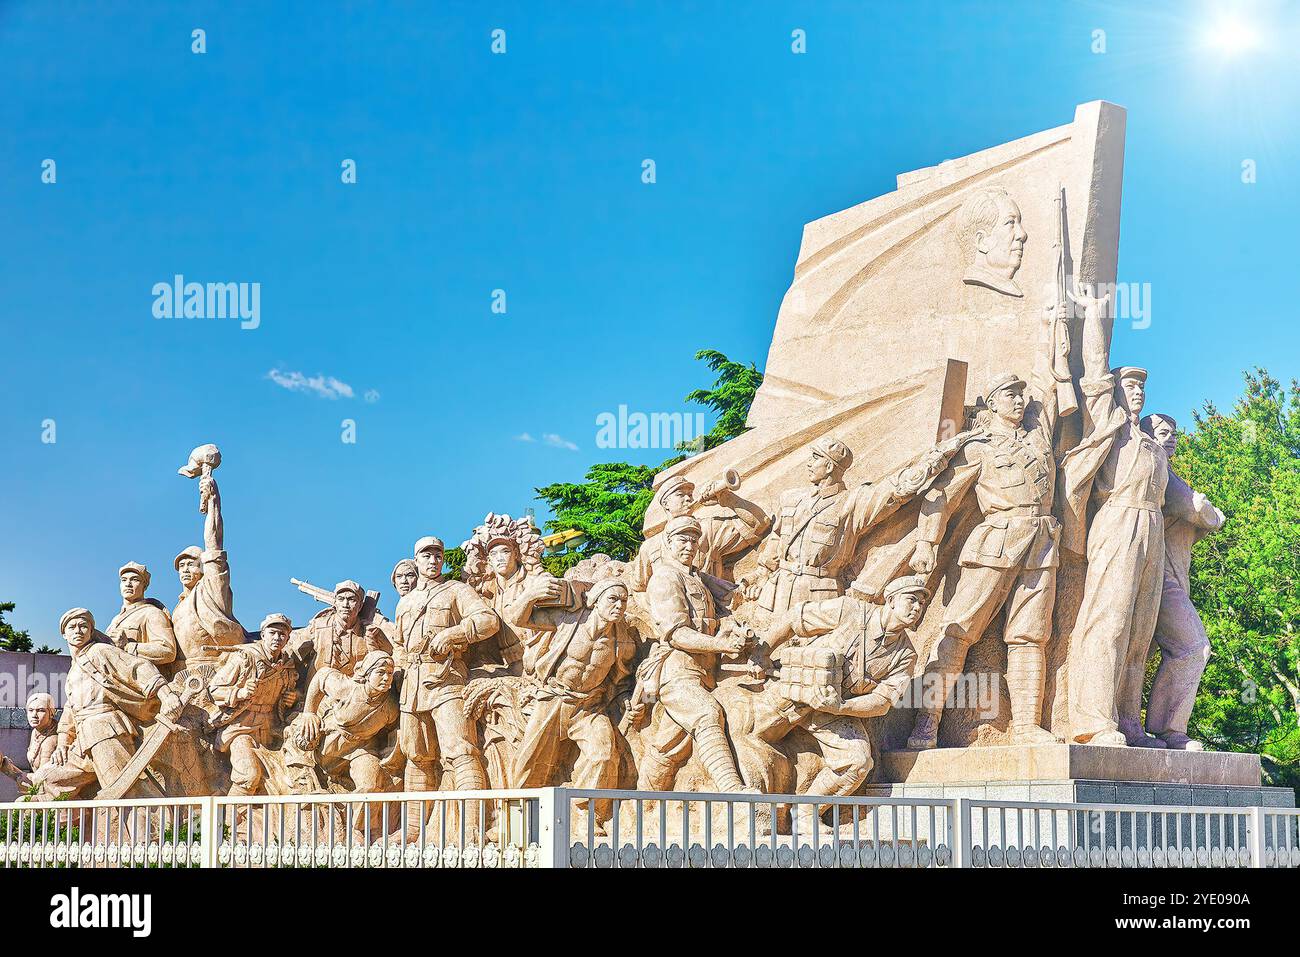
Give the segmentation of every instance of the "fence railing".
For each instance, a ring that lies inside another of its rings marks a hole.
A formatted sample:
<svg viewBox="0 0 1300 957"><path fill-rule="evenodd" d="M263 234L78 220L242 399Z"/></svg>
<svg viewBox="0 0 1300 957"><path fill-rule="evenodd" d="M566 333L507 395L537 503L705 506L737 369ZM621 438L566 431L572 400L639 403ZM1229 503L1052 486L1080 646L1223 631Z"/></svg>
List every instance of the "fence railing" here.
<svg viewBox="0 0 1300 957"><path fill-rule="evenodd" d="M1300 809L1080 804L941 799L547 789L533 790L226 797L0 804L0 867L417 868L666 868L1239 867L1300 868Z"/></svg>

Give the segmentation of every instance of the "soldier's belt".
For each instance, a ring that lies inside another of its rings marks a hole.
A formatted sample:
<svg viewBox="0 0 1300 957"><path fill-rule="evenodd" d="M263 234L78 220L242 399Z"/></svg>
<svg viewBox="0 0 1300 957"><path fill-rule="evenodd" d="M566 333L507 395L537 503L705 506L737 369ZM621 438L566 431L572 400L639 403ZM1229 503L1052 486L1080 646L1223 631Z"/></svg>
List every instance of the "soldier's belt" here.
<svg viewBox="0 0 1300 957"><path fill-rule="evenodd" d="M1023 505L1002 509L998 509L990 513L986 518L997 517L1006 517L1032 519L1047 517L1043 509L1038 505Z"/></svg>
<svg viewBox="0 0 1300 957"><path fill-rule="evenodd" d="M784 571L798 577L813 577L829 579L834 577L827 574L827 569L823 566L796 563L782 562L779 567L779 571Z"/></svg>
<svg viewBox="0 0 1300 957"><path fill-rule="evenodd" d="M1132 497L1123 497L1113 496L1104 503L1103 507L1108 506L1125 507L1134 508L1152 511L1162 511L1162 504Z"/></svg>

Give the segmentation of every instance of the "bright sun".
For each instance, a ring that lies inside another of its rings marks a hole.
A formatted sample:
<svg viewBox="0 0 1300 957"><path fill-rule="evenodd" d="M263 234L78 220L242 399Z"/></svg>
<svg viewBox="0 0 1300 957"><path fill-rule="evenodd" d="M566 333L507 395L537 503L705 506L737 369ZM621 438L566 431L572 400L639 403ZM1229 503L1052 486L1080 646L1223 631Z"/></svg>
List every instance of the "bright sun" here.
<svg viewBox="0 0 1300 957"><path fill-rule="evenodd" d="M1239 54L1255 47L1258 42L1258 36L1251 27L1239 20L1226 17L1215 22L1205 33L1204 40L1207 45L1227 55Z"/></svg>

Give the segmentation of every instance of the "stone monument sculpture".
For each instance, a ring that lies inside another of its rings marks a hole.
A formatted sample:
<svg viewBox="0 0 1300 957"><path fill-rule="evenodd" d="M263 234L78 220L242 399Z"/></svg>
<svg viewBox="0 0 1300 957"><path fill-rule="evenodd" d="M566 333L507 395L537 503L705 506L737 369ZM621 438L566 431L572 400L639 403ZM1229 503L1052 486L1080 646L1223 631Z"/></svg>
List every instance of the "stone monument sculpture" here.
<svg viewBox="0 0 1300 957"><path fill-rule="evenodd" d="M329 591L292 580L327 606L298 631L284 614L267 615L254 638L235 620L214 445L196 447L181 474L197 479L205 538L175 558L184 593L171 614L147 597L148 569L134 562L119 569L123 606L102 636L87 609L72 609L59 624L74 653L63 717L51 733L52 701L31 701L33 782L41 795L382 793L548 786L849 794L913 793L983 781L1075 798L1097 783L1260 786L1258 756L1201 753L1187 726L1210 643L1187 594L1192 543L1223 525L1225 516L1169 469L1178 429L1169 416L1142 416L1147 374L1138 367L1110 368L1108 288L1115 278L1124 112L1106 103L1081 105L1071 124L899 177L897 191L808 224L746 433L659 473L635 559L587 558L557 577L544 569L543 538L530 521L491 511L465 542L463 580L445 577L443 541L426 535L390 574L398 597L391 621L379 611L379 595L348 579ZM369 829L425 826L421 803L410 797L408 815L360 814ZM951 693L962 678L994 678L992 699L972 709ZM1153 640L1162 655L1142 725L1142 681ZM614 805L595 800L588 821L603 833ZM467 834L488 822L466 808Z"/></svg>
<svg viewBox="0 0 1300 957"><path fill-rule="evenodd" d="M1081 443L1062 457L1063 541L1076 554L1086 549L1087 573L1076 630L1081 637L1072 653L1070 706L1072 734L1075 741L1095 744L1164 746L1163 742L1143 731L1140 714L1142 684L1159 608L1164 566L1163 503L1169 468L1164 451L1139 425L1145 394L1146 370L1128 366L1110 370L1099 318L1108 298L1079 292L1072 298L1085 309L1084 353L1085 377L1080 384L1089 427ZM1097 510L1089 522L1085 516L1090 501Z"/></svg>
<svg viewBox="0 0 1300 957"><path fill-rule="evenodd" d="M1163 510L1165 531L1164 580L1154 638L1160 652L1160 663L1156 671L1146 711L1146 732L1164 741L1168 748L1178 750L1203 750L1203 745L1188 735L1188 723L1199 685L1212 648L1199 614L1190 598L1190 570L1192 545L1222 527L1226 516L1201 493L1193 490L1170 467ZM1142 429L1158 443L1171 461L1176 449L1178 433L1175 420L1164 413L1143 417Z"/></svg>
<svg viewBox="0 0 1300 957"><path fill-rule="evenodd" d="M178 470L181 475L199 479L199 511L205 515L203 547L189 546L177 554L173 562L183 589L171 614L177 645L176 670L201 666L209 669L217 664L219 651L203 649L239 645L245 641L245 631L234 616L229 564L224 547L224 526L219 489L212 473L221 463L221 454L215 445L206 445L193 449L186 464Z"/></svg>

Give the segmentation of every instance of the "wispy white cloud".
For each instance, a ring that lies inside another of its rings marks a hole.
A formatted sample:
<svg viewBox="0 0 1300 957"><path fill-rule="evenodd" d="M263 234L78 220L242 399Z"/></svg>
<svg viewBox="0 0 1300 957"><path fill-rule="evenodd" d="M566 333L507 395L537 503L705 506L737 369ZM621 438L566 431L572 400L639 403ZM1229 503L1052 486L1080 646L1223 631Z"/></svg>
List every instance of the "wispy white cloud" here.
<svg viewBox="0 0 1300 957"><path fill-rule="evenodd" d="M578 445L570 441L555 433L543 433L542 439L547 445L558 448L562 448L571 451L579 451Z"/></svg>
<svg viewBox="0 0 1300 957"><path fill-rule="evenodd" d="M530 443L536 442L536 439L532 435L527 432L524 432L514 437L515 441Z"/></svg>
<svg viewBox="0 0 1300 957"><path fill-rule="evenodd" d="M321 374L307 376L299 371L285 371L275 367L267 373L266 377L279 386L290 391L307 393L325 399L354 398L355 392L350 385L334 377Z"/></svg>

